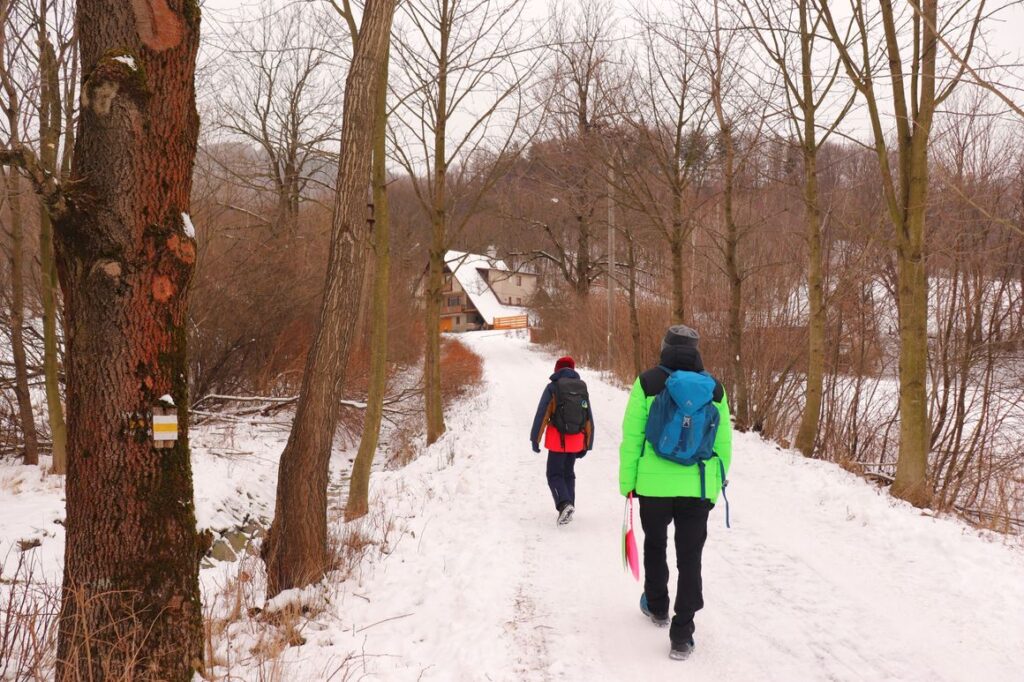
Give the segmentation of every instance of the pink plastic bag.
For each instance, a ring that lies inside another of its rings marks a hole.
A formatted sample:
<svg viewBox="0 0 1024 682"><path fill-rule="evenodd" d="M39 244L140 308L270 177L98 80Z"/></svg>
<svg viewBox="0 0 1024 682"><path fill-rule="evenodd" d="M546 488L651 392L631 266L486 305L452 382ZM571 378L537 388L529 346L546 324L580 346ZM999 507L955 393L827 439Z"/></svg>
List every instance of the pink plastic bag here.
<svg viewBox="0 0 1024 682"><path fill-rule="evenodd" d="M623 524L623 539L622 544L623 566L624 570L630 569L635 580L639 581L640 572L639 557L635 534L633 528L633 497L631 492L626 502Z"/></svg>

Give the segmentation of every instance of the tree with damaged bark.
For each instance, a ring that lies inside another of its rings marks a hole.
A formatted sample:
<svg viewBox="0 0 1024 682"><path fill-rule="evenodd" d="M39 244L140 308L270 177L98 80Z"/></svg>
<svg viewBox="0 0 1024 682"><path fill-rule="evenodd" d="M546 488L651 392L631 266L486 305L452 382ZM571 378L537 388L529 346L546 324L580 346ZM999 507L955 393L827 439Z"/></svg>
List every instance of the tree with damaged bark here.
<svg viewBox="0 0 1024 682"><path fill-rule="evenodd" d="M769 65L777 70L782 79L785 98L783 110L790 133L799 146L803 164L803 202L807 249L808 328L807 370L804 405L794 446L808 457L814 455L821 412L825 369L826 339L825 266L823 252L823 212L819 189L818 155L820 150L845 117L854 100L849 96L831 113L828 108L835 105L830 98L836 85L840 62L836 59L824 59L816 54L823 39L819 31L823 16L814 8L812 0L798 0L794 3L774 0L741 0L741 5L750 23L751 30Z"/></svg>
<svg viewBox="0 0 1024 682"><path fill-rule="evenodd" d="M888 218L893 228L897 266L897 294L899 321L899 400L900 444L892 494L922 508L932 501L927 465L931 444L927 394L928 350L928 281L926 263L930 136L937 108L951 96L968 68L986 10L986 0L981 0L973 7L964 3L952 6L939 23L939 0L914 0L908 9L909 16L902 16L890 0L877 0L877 12L870 12L863 1L852 3L853 30L847 33L838 24L827 2L815 0L825 27L840 56L846 74L866 104ZM941 32L961 30L965 42L948 75L937 74L940 39L949 52L952 38ZM890 97L895 116L895 151L883 123L883 108ZM878 79L889 82L879 87Z"/></svg>
<svg viewBox="0 0 1024 682"><path fill-rule="evenodd" d="M69 183L60 183L31 152L19 147L0 152L0 162L21 167L41 195L53 220L58 272L64 296L67 334L68 456L66 540L56 679L190 680L202 660L202 614L197 575L202 548L196 531L187 427L186 300L197 249L187 214L199 120L195 108L194 75L201 17L196 2L156 0L79 1L77 17L83 73L81 104ZM173 402L177 407L177 438L169 448L154 447L152 414Z"/></svg>
<svg viewBox="0 0 1024 682"><path fill-rule="evenodd" d="M378 88L383 87L381 65L389 48L395 0L368 0L358 32L353 31L354 53L345 88L341 142L328 268L318 328L307 360L293 425L280 463L274 519L262 551L267 570L268 596L319 581L327 570L327 493L330 457L339 415L341 390L345 379L345 366L354 338L353 319L357 316L361 299L369 236L366 201L370 172Z"/></svg>
<svg viewBox="0 0 1024 682"><path fill-rule="evenodd" d="M522 0L411 0L402 5L406 27L396 45L395 62L404 79L395 88L400 90L392 128L395 136L394 155L410 177L418 201L431 226L424 299L426 340L424 372L426 443L435 443L445 431L441 385L440 349L441 341L440 321L444 283L445 256L453 239L460 235L498 179L509 169L509 158L524 112L521 87L531 72L528 47L520 41L520 20L526 3Z"/></svg>

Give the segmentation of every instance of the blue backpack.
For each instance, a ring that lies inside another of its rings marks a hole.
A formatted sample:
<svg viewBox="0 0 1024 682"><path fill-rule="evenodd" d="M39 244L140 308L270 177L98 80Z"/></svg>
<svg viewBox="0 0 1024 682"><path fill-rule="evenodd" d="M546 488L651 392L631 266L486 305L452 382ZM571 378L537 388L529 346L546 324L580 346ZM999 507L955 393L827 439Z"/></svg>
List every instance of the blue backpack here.
<svg viewBox="0 0 1024 682"><path fill-rule="evenodd" d="M712 403L716 382L707 372L673 371L663 366L658 366L669 375L664 388L656 397L651 407L645 431L646 440L654 446L656 454L667 460L688 466L704 463L715 455L713 449L720 418L718 410Z"/></svg>
<svg viewBox="0 0 1024 682"><path fill-rule="evenodd" d="M653 445L657 456L685 466L698 465L700 476L701 499L706 499L705 484L705 465L707 461L717 456L713 449L720 420L718 409L712 404L716 381L708 372L673 371L663 366L658 367L668 375L664 389L655 398L651 406L645 431L645 440ZM723 461L718 457L718 462L722 485L722 495L725 501L725 526L730 527L728 498L725 491L727 480Z"/></svg>

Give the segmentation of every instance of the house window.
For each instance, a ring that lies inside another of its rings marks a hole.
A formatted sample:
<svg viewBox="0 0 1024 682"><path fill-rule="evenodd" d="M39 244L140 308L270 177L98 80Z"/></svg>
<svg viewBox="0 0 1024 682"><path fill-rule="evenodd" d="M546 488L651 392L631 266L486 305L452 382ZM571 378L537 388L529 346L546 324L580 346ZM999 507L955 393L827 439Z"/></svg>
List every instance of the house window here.
<svg viewBox="0 0 1024 682"><path fill-rule="evenodd" d="M516 299L516 305L522 305L522 299L518 297Z"/></svg>
<svg viewBox="0 0 1024 682"><path fill-rule="evenodd" d="M461 323L461 316L456 316L455 320L455 324L458 325L462 324Z"/></svg>
<svg viewBox="0 0 1024 682"><path fill-rule="evenodd" d="M508 304L511 305L512 305L512 298L510 295L508 298Z"/></svg>
<svg viewBox="0 0 1024 682"><path fill-rule="evenodd" d="M450 296L447 300L448 307L456 307L460 306L461 302L461 296Z"/></svg>
<svg viewBox="0 0 1024 682"><path fill-rule="evenodd" d="M516 282L517 286L521 287L522 285L522 277L517 275L516 280Z"/></svg>

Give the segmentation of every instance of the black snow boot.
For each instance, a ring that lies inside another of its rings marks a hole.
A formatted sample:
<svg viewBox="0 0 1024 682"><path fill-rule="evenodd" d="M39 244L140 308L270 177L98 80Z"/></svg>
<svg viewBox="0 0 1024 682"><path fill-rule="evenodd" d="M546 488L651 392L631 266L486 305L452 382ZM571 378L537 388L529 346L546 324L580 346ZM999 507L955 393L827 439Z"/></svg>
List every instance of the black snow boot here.
<svg viewBox="0 0 1024 682"><path fill-rule="evenodd" d="M679 642L671 642L670 658L674 660L686 660L692 653L695 647L695 643L692 637L687 640Z"/></svg>
<svg viewBox="0 0 1024 682"><path fill-rule="evenodd" d="M653 623L659 627L668 627L670 623L670 619L668 614L661 615L653 613L649 606L648 600L645 593L642 593L640 600L640 608L643 614L649 618Z"/></svg>

